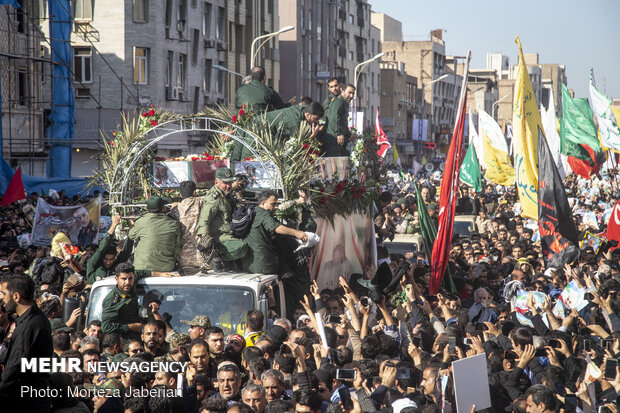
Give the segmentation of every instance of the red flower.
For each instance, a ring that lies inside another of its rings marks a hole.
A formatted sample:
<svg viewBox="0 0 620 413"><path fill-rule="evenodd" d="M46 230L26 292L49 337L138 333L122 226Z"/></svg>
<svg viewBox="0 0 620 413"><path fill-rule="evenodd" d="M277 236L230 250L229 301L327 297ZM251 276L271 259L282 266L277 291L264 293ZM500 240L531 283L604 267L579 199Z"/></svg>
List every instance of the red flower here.
<svg viewBox="0 0 620 413"><path fill-rule="evenodd" d="M113 131L112 134L113 137L117 136L116 135L116 131Z"/></svg>
<svg viewBox="0 0 620 413"><path fill-rule="evenodd" d="M110 146L113 147L115 142L113 141L115 140L111 140L110 142Z"/></svg>
<svg viewBox="0 0 620 413"><path fill-rule="evenodd" d="M323 206L327 201L328 200L324 197L321 197L323 198L320 198L320 202Z"/></svg>
<svg viewBox="0 0 620 413"><path fill-rule="evenodd" d="M158 124L159 123L155 120L151 120L150 122L152 126L157 126Z"/></svg>
<svg viewBox="0 0 620 413"><path fill-rule="evenodd" d="M243 160L247 161L251 161L254 159L251 157L247 157Z"/></svg>
<svg viewBox="0 0 620 413"><path fill-rule="evenodd" d="M142 112L142 117L146 117L149 116L147 112L143 113Z"/></svg>
<svg viewBox="0 0 620 413"><path fill-rule="evenodd" d="M148 113L149 116L154 116L155 112L154 109L151 109Z"/></svg>
<svg viewBox="0 0 620 413"><path fill-rule="evenodd" d="M303 143L302 147L303 149L307 149L310 148L310 145L309 145L305 143Z"/></svg>
<svg viewBox="0 0 620 413"><path fill-rule="evenodd" d="M244 113L243 107L239 110L238 114L239 116L243 116L245 112Z"/></svg>
<svg viewBox="0 0 620 413"><path fill-rule="evenodd" d="M154 108L156 106L152 105L151 108Z"/></svg>
<svg viewBox="0 0 620 413"><path fill-rule="evenodd" d="M232 120L233 123L237 123L238 119L237 115L233 115Z"/></svg>
<svg viewBox="0 0 620 413"><path fill-rule="evenodd" d="M209 161L214 160L214 156L210 155L208 157L207 155L207 160Z"/></svg>
<svg viewBox="0 0 620 413"><path fill-rule="evenodd" d="M199 158L195 157L191 157L191 160L194 161L199 160Z"/></svg>
<svg viewBox="0 0 620 413"><path fill-rule="evenodd" d="M321 187L320 190L321 193L324 193L325 192L325 188L323 187Z"/></svg>

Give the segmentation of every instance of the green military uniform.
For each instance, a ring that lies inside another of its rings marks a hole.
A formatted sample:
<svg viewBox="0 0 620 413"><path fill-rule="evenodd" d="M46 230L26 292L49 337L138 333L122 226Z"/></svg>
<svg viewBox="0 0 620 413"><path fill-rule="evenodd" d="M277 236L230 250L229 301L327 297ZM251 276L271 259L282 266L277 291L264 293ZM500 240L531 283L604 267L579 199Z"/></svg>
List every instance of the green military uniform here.
<svg viewBox="0 0 620 413"><path fill-rule="evenodd" d="M126 338L130 336L139 336L139 333L130 331L128 327L129 324L140 322L138 299L134 283L134 288L128 293L124 293L116 286L105 298L102 305L102 316L101 329L104 334L115 332ZM135 274L135 283L142 277Z"/></svg>
<svg viewBox="0 0 620 413"><path fill-rule="evenodd" d="M251 82L238 88L235 97L235 105L237 110L241 109L242 105L246 105L246 111L251 112L261 112L284 108L286 105L278 93L268 86L261 82L253 79Z"/></svg>
<svg viewBox="0 0 620 413"><path fill-rule="evenodd" d="M129 232L128 238L137 242L134 255L134 267L138 270L164 271L173 271L175 267L176 257L182 248L181 227L178 221L164 213L153 213L149 212L136 220L134 225Z"/></svg>
<svg viewBox="0 0 620 413"><path fill-rule="evenodd" d="M111 268L107 269L102 265L105 251L109 249L115 239L114 235L106 234L104 238L100 241L98 248L88 260L86 268L86 277L88 284L92 285L95 281L115 275L114 274L114 269L117 264L128 261L131 255L133 247L133 243L130 239L126 241L121 252L115 260Z"/></svg>
<svg viewBox="0 0 620 413"><path fill-rule="evenodd" d="M347 156L346 149L346 143L350 135L350 131L348 127L349 105L342 96L338 96L331 103L325 113L327 120L327 129L319 138L322 144L322 155L326 157ZM345 135L345 144L340 146L337 142L337 135Z"/></svg>
<svg viewBox="0 0 620 413"><path fill-rule="evenodd" d="M340 95L336 95L330 92L326 98L323 102L322 105L325 111L326 112L333 101Z"/></svg>
<svg viewBox="0 0 620 413"><path fill-rule="evenodd" d="M234 210L235 201L232 195L227 195L220 189L214 185L205 196L199 219L198 236L203 235L207 233L212 236L218 248L220 254L220 258L225 261L231 261L242 258L246 255L247 247L244 241L233 236L230 227L230 223L232 220L232 214Z"/></svg>
<svg viewBox="0 0 620 413"><path fill-rule="evenodd" d="M257 114L287 107L278 93L263 83L255 80L238 88L235 97L235 105L237 110L240 110L243 105L245 105L245 111ZM232 163L230 167L234 169L234 162L241 161L254 155L245 146L235 141L231 158ZM253 144L248 137L242 137L249 145Z"/></svg>
<svg viewBox="0 0 620 413"><path fill-rule="evenodd" d="M305 106L299 105L295 105L290 107L272 111L266 114L266 119L270 127L273 134L279 133L282 144L292 136L296 136L300 127L300 124L306 120L304 112Z"/></svg>
<svg viewBox="0 0 620 413"><path fill-rule="evenodd" d="M278 272L280 260L275 248L272 238L275 233L275 229L281 225L270 212L258 206L255 210L256 214L249 234L246 240L248 246L252 253L252 260L248 270L253 273L268 274L274 274Z"/></svg>

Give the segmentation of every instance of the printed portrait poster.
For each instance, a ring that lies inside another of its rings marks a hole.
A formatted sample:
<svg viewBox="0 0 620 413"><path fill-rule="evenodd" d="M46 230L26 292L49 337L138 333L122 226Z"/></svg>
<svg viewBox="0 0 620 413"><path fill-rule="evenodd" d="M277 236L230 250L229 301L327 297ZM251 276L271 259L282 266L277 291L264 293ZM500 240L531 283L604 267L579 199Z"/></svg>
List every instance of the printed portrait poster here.
<svg viewBox="0 0 620 413"><path fill-rule="evenodd" d="M263 162L257 161L240 161L235 164L235 172L247 175L250 183L246 186L246 190L256 190L276 188L280 187L280 182L278 169L274 163L270 161Z"/></svg>
<svg viewBox="0 0 620 413"><path fill-rule="evenodd" d="M191 176L191 162L187 161L155 161L153 164L153 186L156 188L178 188L181 182L190 180Z"/></svg>
<svg viewBox="0 0 620 413"><path fill-rule="evenodd" d="M192 179L196 184L200 188L204 188L212 186L215 180L215 173L218 168L224 167L228 167L228 160L196 160L191 162L192 170Z"/></svg>
<svg viewBox="0 0 620 413"><path fill-rule="evenodd" d="M31 241L34 246L51 246L51 241L55 234L62 230L68 235L74 245L82 247L98 243L97 235L99 231L101 202L101 196L85 204L74 206L54 206L39 198L37 205L31 236Z"/></svg>
<svg viewBox="0 0 620 413"><path fill-rule="evenodd" d="M315 246L310 265L310 270L313 280L316 280L320 289L333 289L338 287L341 274L347 281L352 273L363 273L368 264L376 266L376 255L371 252L376 251L374 227L369 213L355 213L347 217L335 216L333 225L326 220L317 218L317 234L320 238L319 243Z"/></svg>

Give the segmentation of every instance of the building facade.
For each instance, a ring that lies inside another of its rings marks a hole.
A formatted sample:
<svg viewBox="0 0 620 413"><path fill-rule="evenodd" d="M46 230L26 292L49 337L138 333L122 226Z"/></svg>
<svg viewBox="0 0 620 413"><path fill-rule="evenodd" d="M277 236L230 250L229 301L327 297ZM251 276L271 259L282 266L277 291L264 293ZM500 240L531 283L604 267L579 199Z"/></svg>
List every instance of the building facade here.
<svg viewBox="0 0 620 413"><path fill-rule="evenodd" d="M103 139L109 139L124 113L130 116L140 109L151 106L182 114L196 113L206 106L222 105L233 106L235 91L251 67L250 46L254 38L277 30L277 2L273 0L111 0L98 4L90 0L77 0L74 4L74 31L72 35L75 106L75 135L72 170L72 176L89 176L97 165L97 158ZM183 153L202 152L205 148L205 136L199 132L173 135L158 144L158 156L177 156ZM271 86L279 84L279 69L277 39L271 39L257 53L256 62L266 67L267 83Z"/></svg>
<svg viewBox="0 0 620 413"><path fill-rule="evenodd" d="M380 103L381 125L392 145L397 145L399 155L403 166L412 165L416 149L412 131L413 119L421 114L421 107L420 102L416 100L417 90L417 78L406 74L405 65L401 62L381 62L381 76ZM389 152L385 158L390 160Z"/></svg>
<svg viewBox="0 0 620 413"><path fill-rule="evenodd" d="M20 1L20 9L6 5L0 7L0 73L2 104L2 141L0 145L0 151L2 155L12 167L22 166L22 173L41 176L46 174L48 144L45 139L45 113L42 92L42 82L49 82L50 64L40 57L40 45L43 37L38 27L45 23L40 18L39 1Z"/></svg>
<svg viewBox="0 0 620 413"><path fill-rule="evenodd" d="M450 140L455 119L462 80L462 76L457 73L456 58L452 68L446 63L445 42L441 39L442 30L433 30L430 35L430 39L426 41L382 42L382 48L385 53L382 61L399 61L405 63L406 74L416 77L423 96L423 107L424 119L428 120L427 140L438 145L441 152L446 153ZM435 149L423 153L427 157L435 155Z"/></svg>

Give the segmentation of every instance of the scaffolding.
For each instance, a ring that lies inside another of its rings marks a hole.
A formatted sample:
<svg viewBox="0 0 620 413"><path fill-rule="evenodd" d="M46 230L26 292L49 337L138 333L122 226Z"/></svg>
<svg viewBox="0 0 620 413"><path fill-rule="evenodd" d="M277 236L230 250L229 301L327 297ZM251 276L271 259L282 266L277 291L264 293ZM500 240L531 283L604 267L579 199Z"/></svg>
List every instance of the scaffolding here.
<svg viewBox="0 0 620 413"><path fill-rule="evenodd" d="M98 146L102 147L101 108L101 89L97 98L75 75L73 65L52 60L53 51L52 43L60 39L55 39L50 24L55 18L48 9L47 0L17 0L21 7L17 8L6 5L0 5L0 67L2 103L2 141L0 145L0 152L13 168L21 166L24 173L32 175L45 175L53 162L51 155L52 149L55 145L68 143L70 151L72 146L93 143L91 139L83 140L79 135L70 141L63 139L54 139L48 134L54 122L54 81L67 78L54 73L54 65L65 64L71 84L88 91L87 100L93 102L98 112L97 128L99 136ZM117 78L123 90L137 102L138 98L131 87L127 85L99 51L93 41L98 41L98 32L89 23L77 22L73 26L73 35L90 44L93 54L98 56ZM123 112L123 101L121 97L118 111ZM73 16L70 10L64 9L68 15Z"/></svg>

